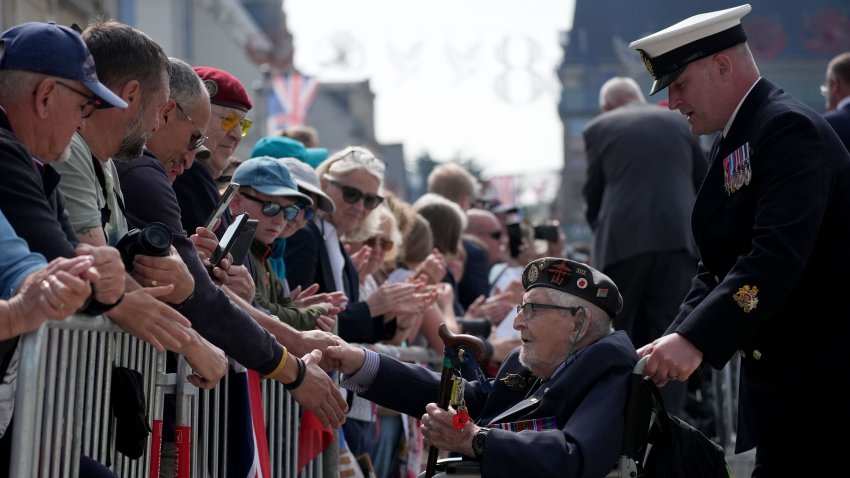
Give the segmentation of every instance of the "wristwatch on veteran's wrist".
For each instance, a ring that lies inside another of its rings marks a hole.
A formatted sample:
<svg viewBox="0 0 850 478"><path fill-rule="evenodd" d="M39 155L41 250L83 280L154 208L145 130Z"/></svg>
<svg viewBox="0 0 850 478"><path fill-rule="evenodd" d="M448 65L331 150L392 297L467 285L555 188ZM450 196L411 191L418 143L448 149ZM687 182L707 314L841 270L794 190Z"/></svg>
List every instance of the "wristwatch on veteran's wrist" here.
<svg viewBox="0 0 850 478"><path fill-rule="evenodd" d="M484 427L486 428L481 428L473 435L472 442L472 449L476 459L481 459L483 455L484 448L486 439L491 429Z"/></svg>

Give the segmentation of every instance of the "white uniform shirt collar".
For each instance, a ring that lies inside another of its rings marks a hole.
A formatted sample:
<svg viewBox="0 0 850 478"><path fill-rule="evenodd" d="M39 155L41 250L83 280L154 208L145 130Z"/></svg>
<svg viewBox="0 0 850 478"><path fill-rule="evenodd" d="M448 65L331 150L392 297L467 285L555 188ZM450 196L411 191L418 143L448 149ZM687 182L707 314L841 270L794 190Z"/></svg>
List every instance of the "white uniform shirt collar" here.
<svg viewBox="0 0 850 478"><path fill-rule="evenodd" d="M723 137L725 138L728 134L728 133L741 106L757 83L763 78L759 77L750 87L745 94L741 99L732 114L725 127L723 131Z"/></svg>

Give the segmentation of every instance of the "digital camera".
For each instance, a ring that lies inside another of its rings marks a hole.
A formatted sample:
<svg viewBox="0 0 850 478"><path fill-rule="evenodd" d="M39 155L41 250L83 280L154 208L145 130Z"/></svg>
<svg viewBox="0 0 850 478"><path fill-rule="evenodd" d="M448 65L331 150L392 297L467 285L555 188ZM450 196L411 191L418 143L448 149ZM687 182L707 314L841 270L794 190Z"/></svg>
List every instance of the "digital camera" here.
<svg viewBox="0 0 850 478"><path fill-rule="evenodd" d="M161 223L153 222L141 229L135 228L129 231L115 246L119 251L126 269L128 272L132 271L134 257L139 254L149 256L163 257L168 256L170 247L172 243L172 234L169 228Z"/></svg>

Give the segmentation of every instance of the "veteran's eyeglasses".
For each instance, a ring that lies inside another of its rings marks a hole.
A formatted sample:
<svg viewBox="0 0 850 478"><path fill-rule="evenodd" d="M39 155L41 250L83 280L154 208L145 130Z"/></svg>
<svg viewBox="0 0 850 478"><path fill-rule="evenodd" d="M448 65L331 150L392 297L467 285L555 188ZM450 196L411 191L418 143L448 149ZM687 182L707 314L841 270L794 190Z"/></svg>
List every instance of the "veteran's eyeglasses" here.
<svg viewBox="0 0 850 478"><path fill-rule="evenodd" d="M88 101L85 104L81 106L81 117L85 119L91 116L95 109L103 108L106 105L96 96L92 94L90 95L73 87L66 83L56 79L56 83L63 87L84 98Z"/></svg>
<svg viewBox="0 0 850 478"><path fill-rule="evenodd" d="M531 320L534 316L535 310L568 310L572 315L576 315L578 311L585 308L582 306L574 306L570 307L547 304L541 304L528 302L517 306L516 310L517 314L522 313L522 316L527 320Z"/></svg>
<svg viewBox="0 0 850 478"><path fill-rule="evenodd" d="M197 130L198 132L191 135L189 139L188 148L189 151L193 151L197 149L205 143L208 138L203 131L197 124L181 106L179 103L175 103L177 108L188 120Z"/></svg>
<svg viewBox="0 0 850 478"><path fill-rule="evenodd" d="M262 208L261 210L262 214L268 217L274 217L282 211L284 219L288 221L294 221L300 210L297 206L292 205L288 206L283 206L278 203L264 200L249 194L240 191L240 194L244 197L248 199L262 204Z"/></svg>
<svg viewBox="0 0 850 478"><path fill-rule="evenodd" d="M377 206L383 202L384 198L378 195L369 194L365 193L358 189L350 186L344 185L339 182L329 179L328 181L340 189L342 193L343 201L349 204L354 204L363 199L364 207L369 210L374 210Z"/></svg>
<svg viewBox="0 0 850 478"><path fill-rule="evenodd" d="M241 130L241 136L246 136L253 124L252 120L245 118L241 118L233 112L229 112L225 115L214 112L212 113L221 118L221 129L228 132L238 125Z"/></svg>

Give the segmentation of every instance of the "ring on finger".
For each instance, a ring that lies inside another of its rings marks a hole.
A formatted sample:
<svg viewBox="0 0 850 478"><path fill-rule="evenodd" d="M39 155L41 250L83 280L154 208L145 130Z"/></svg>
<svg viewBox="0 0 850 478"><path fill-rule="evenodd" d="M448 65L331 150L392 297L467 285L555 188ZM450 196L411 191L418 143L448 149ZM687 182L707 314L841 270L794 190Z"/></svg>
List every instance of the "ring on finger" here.
<svg viewBox="0 0 850 478"><path fill-rule="evenodd" d="M152 280L151 283L152 286L155 287L157 286L158 282L156 280Z"/></svg>

